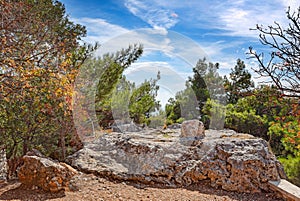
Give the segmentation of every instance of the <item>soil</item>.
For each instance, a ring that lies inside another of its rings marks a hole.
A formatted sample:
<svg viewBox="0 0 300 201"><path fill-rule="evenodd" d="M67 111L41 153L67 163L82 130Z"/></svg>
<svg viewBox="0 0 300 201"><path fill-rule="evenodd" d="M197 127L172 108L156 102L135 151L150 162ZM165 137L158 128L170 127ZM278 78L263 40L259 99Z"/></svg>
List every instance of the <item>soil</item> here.
<svg viewBox="0 0 300 201"><path fill-rule="evenodd" d="M131 200L138 201L163 201L167 200L178 201L283 201L273 193L255 193L253 194L230 192L220 189L213 188L209 185L209 181L202 181L201 183L184 188L170 188L162 186L151 186L128 182L122 182L112 181L89 174L82 174L74 179L71 184L71 191L70 189L56 193L50 193L37 189L27 189L21 185L18 181L12 181L0 184L0 200L8 200L12 201L16 200L21 201L42 201L46 200L57 201L111 201Z"/></svg>

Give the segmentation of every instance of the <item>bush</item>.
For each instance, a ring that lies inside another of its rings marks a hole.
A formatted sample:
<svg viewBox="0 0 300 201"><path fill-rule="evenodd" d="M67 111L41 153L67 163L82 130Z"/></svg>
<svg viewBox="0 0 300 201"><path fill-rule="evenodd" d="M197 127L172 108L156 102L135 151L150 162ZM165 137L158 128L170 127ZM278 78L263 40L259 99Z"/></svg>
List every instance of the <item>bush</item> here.
<svg viewBox="0 0 300 201"><path fill-rule="evenodd" d="M226 107L218 102L219 101L215 100L208 99L205 104L202 110L202 112L203 114L201 119L205 126L205 128L216 129L223 129L224 125L225 116L226 112Z"/></svg>
<svg viewBox="0 0 300 201"><path fill-rule="evenodd" d="M166 125L169 126L167 125L172 125L174 123L172 119L166 119L165 122Z"/></svg>
<svg viewBox="0 0 300 201"><path fill-rule="evenodd" d="M226 110L225 127L237 131L237 132L248 133L257 137L260 137L266 140L269 140L269 136L267 135L268 127L268 117L265 115L259 115L257 111L259 105L261 105L258 101L256 97L257 96L249 96L244 98L239 99L237 103L235 104L228 104L226 108Z"/></svg>
<svg viewBox="0 0 300 201"><path fill-rule="evenodd" d="M284 152L282 154L286 156L286 155L291 154L295 157L300 157L300 132L299 117L295 117L291 115L289 116L285 116L276 118L276 121L272 122L270 122L269 132L268 134L272 137L280 137L281 139L281 143L284 148Z"/></svg>
<svg viewBox="0 0 300 201"><path fill-rule="evenodd" d="M175 121L177 122L175 123L177 123L181 124L184 120L185 122L185 119L181 117Z"/></svg>
<svg viewBox="0 0 300 201"><path fill-rule="evenodd" d="M295 157L289 156L286 158L279 158L279 160L282 164L284 168L285 172L287 175L289 181L296 185L300 187L300 157Z"/></svg>

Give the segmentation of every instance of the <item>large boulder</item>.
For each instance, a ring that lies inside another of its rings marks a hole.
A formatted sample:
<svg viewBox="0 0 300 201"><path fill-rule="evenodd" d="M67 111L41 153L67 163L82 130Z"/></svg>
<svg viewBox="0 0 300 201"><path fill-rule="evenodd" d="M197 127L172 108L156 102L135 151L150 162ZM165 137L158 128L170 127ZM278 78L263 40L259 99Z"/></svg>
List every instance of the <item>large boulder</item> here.
<svg viewBox="0 0 300 201"><path fill-rule="evenodd" d="M29 188L38 187L46 191L57 192L65 189L65 187L68 187L69 182L72 177L77 174L76 170L70 166L64 163L56 162L48 158L42 156L30 155L25 155L23 158L24 163L20 168L18 172L19 181L25 186Z"/></svg>
<svg viewBox="0 0 300 201"><path fill-rule="evenodd" d="M184 121L181 126L181 131L180 140L183 145L199 145L201 141L205 136L205 130L204 125L201 121L197 120L186 120L188 121Z"/></svg>
<svg viewBox="0 0 300 201"><path fill-rule="evenodd" d="M262 190L269 190L268 181L273 180L277 180L284 175L281 165L269 149L266 141L262 139L254 137L250 135L238 134L233 131L226 130L222 131L207 130L201 144L197 146L188 146L184 145L179 141L182 135L179 129L170 133L166 133L156 130L149 130L137 133L130 133L126 134L116 133L105 134L93 142L86 143L84 148L68 158L68 163L86 173L92 173L113 179L137 181L150 184L157 183L172 186L187 186L193 183L197 183L201 180L210 180L212 186L219 187L230 191L247 192L258 192Z"/></svg>
<svg viewBox="0 0 300 201"><path fill-rule="evenodd" d="M6 181L8 172L8 168L7 164L6 153L5 149L1 149L0 147L0 182L2 181Z"/></svg>

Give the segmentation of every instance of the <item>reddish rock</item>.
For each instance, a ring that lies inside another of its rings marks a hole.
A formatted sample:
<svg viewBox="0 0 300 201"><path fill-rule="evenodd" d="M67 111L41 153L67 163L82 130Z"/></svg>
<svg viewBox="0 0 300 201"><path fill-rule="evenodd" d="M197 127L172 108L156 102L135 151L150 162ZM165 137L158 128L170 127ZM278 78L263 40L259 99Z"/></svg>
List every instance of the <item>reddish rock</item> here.
<svg viewBox="0 0 300 201"><path fill-rule="evenodd" d="M39 156L29 156L27 155L23 157L24 164L21 167L18 173L18 177L20 182L24 185L29 188L38 187L46 191L57 192L63 190L67 187L70 180L73 176L77 174L77 171L70 166L64 163L56 162L48 158L43 157Z"/></svg>

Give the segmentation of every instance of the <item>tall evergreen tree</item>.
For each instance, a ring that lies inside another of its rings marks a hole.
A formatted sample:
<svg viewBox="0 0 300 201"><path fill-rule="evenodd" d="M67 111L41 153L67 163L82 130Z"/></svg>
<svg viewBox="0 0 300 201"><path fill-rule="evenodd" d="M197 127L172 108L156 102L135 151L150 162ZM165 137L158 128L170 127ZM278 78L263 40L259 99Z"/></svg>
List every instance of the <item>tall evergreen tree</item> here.
<svg viewBox="0 0 300 201"><path fill-rule="evenodd" d="M95 58L90 58L82 65L80 77L78 75L77 80L79 84L79 88L78 93L80 93L82 98L77 105L82 105L84 109L82 110L91 113L94 109L97 116L97 120L94 115L85 114L90 119L85 122L80 122L86 131L91 123L95 125L99 123L102 127L107 127L113 123L113 116L111 108L111 100L114 90L122 78L124 70L128 67L134 62L142 55L143 49L142 45L136 45L131 45L127 48L117 52L113 54L106 54L101 57ZM89 132L84 131L83 132L87 133Z"/></svg>
<svg viewBox="0 0 300 201"><path fill-rule="evenodd" d="M219 64L217 63L214 64L210 62L207 62L205 58L203 59L199 59L199 60L193 70L194 75L188 79L190 85L194 92L197 99L199 108L197 108L201 111L202 110L204 105L208 98L210 98L218 101L224 103L225 101L223 85L223 78L219 75L217 71L219 68Z"/></svg>
<svg viewBox="0 0 300 201"><path fill-rule="evenodd" d="M129 104L129 112L130 116L134 121L135 122L139 124L144 123L146 123L150 116L152 111L153 112L158 111L160 107L159 101L156 100L157 93L159 89L157 82L160 78L160 72L158 72L157 77L156 79L145 80L139 87L133 89Z"/></svg>
<svg viewBox="0 0 300 201"><path fill-rule="evenodd" d="M254 86L254 82L251 79L251 75L246 69L246 67L244 63L245 62L240 59L238 59L234 69L231 69L231 74L230 72L229 80L225 75L224 80L225 89L227 93L227 99L228 103L237 103L238 99L247 95L248 95L251 90Z"/></svg>
<svg viewBox="0 0 300 201"><path fill-rule="evenodd" d="M214 64L210 62L207 62L205 58L198 60L196 65L193 69L193 76L188 78L186 85L186 89L177 93L175 99L170 99L168 104L166 106L166 111L168 120L172 120L174 122L181 117L188 119L199 118L203 118L204 114L200 114L206 102L210 98L215 100L219 103L224 104L226 99L225 94L223 87L223 78L218 74L219 64L217 63Z"/></svg>

